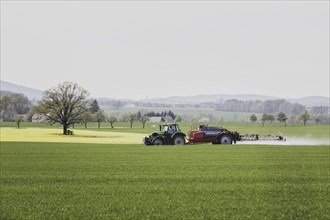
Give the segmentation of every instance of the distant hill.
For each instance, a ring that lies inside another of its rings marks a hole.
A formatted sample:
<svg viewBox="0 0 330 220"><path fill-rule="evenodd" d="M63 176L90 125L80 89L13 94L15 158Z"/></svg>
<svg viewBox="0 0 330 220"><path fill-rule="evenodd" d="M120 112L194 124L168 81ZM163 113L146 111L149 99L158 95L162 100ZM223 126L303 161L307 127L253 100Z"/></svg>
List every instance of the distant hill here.
<svg viewBox="0 0 330 220"><path fill-rule="evenodd" d="M251 94L240 94L236 95L224 94L217 95L202 95L182 97L183 96L178 96L162 98L156 98L143 101L163 103L168 104L191 104L206 103L210 102L215 103L231 99L235 99L245 101L249 101L258 100L262 101L279 99L283 99L285 98L277 97L267 96ZM330 101L329 97L319 96L311 96L309 97L298 98L290 99L285 99L289 102L293 103L297 103L308 107L313 106L329 106Z"/></svg>
<svg viewBox="0 0 330 220"><path fill-rule="evenodd" d="M284 99L280 97L264 96L265 95L248 94L239 94L235 95L231 94L214 94L210 95L182 96L175 96L163 98L154 98L142 100L139 101L146 102L166 104L189 104L212 103L218 103L230 99L236 99L244 101L256 100L265 101L267 100ZM7 91L17 93L22 93L27 96L31 100L41 100L43 91L36 89L23 86L0 80L0 85L1 95L5 95ZM330 98L323 96L310 96L309 97L286 99L286 100L292 103L297 103L303 105L307 107L314 106L330 106ZM120 100L109 97L104 98L96 98L102 102L125 101L126 103L135 102L132 100Z"/></svg>
<svg viewBox="0 0 330 220"><path fill-rule="evenodd" d="M42 96L42 91L40 90L19 85L4 81L0 80L0 85L1 95L2 95L6 94L6 90L7 91L15 93L22 93L26 96L31 100L41 100Z"/></svg>
<svg viewBox="0 0 330 220"><path fill-rule="evenodd" d="M236 99L244 101L255 100L265 101L268 100L280 99L281 98L268 96L249 94L240 94L236 95L226 94L216 94L214 95L206 95L186 96L187 97L179 96L175 96L163 98L157 98L149 99L148 101L154 102L158 102L168 104L183 104L181 103L188 104L196 104L201 103L212 102L214 103L231 99Z"/></svg>
<svg viewBox="0 0 330 220"><path fill-rule="evenodd" d="M310 97L305 97L297 99L288 99L289 102L298 103L305 106L330 106L330 99L329 97L319 96L308 96Z"/></svg>

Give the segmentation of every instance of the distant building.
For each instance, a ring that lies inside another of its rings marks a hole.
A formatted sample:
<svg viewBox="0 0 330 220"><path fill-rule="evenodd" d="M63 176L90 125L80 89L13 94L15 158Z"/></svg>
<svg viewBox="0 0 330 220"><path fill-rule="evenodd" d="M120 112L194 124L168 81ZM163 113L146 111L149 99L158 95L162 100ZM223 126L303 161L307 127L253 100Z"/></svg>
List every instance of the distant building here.
<svg viewBox="0 0 330 220"><path fill-rule="evenodd" d="M39 122L37 123L47 122L47 116L43 114L42 114L37 113L33 115L32 118L32 122Z"/></svg>
<svg viewBox="0 0 330 220"><path fill-rule="evenodd" d="M210 118L206 117L203 117L197 121L201 122L210 122Z"/></svg>

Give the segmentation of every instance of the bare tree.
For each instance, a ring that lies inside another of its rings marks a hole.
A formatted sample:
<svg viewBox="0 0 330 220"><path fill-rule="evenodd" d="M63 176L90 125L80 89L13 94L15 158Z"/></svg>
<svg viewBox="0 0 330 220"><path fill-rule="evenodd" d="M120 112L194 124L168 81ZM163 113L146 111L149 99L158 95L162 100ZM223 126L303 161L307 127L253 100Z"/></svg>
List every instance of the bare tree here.
<svg viewBox="0 0 330 220"><path fill-rule="evenodd" d="M174 122L176 123L180 123L179 122L183 121L183 119L181 115L177 115L175 118Z"/></svg>
<svg viewBox="0 0 330 220"><path fill-rule="evenodd" d="M319 114L314 114L312 118L313 118L313 119L316 123L317 127L318 126L321 120L321 115Z"/></svg>
<svg viewBox="0 0 330 220"><path fill-rule="evenodd" d="M289 118L286 116L287 115L282 112L279 112L277 116L277 120L281 123L282 121L285 125L286 127L286 120Z"/></svg>
<svg viewBox="0 0 330 220"><path fill-rule="evenodd" d="M310 114L306 111L304 113L300 115L300 120L302 120L305 127L307 121L311 119L311 118Z"/></svg>
<svg viewBox="0 0 330 220"><path fill-rule="evenodd" d="M117 117L113 116L108 116L107 120L110 124L111 128L113 128L113 125L116 121L117 123Z"/></svg>
<svg viewBox="0 0 330 220"><path fill-rule="evenodd" d="M261 120L264 127L265 122L267 122L274 123L272 122L276 119L275 118L274 116L270 114L265 114L265 112L262 116Z"/></svg>
<svg viewBox="0 0 330 220"><path fill-rule="evenodd" d="M272 123L273 123L275 119L274 115L269 114L268 117L269 122Z"/></svg>
<svg viewBox="0 0 330 220"><path fill-rule="evenodd" d="M132 128L133 124L133 123L136 119L136 117L137 115L133 113L129 113L128 116L128 120L130 123L130 128Z"/></svg>
<svg viewBox="0 0 330 220"><path fill-rule="evenodd" d="M24 120L24 117L21 115L17 115L15 118L15 122L17 126L18 130L20 127L21 122L25 121Z"/></svg>
<svg viewBox="0 0 330 220"><path fill-rule="evenodd" d="M262 122L263 127L265 123L268 119L268 115L264 113L262 116L261 120Z"/></svg>
<svg viewBox="0 0 330 220"><path fill-rule="evenodd" d="M92 120L92 114L90 112L86 112L86 113L82 115L82 119L81 123L84 124L84 127L87 128L88 121L89 122L93 121Z"/></svg>
<svg viewBox="0 0 330 220"><path fill-rule="evenodd" d="M105 118L106 118L104 113L103 110L100 110L95 113L95 118L98 123L98 128L100 129L101 122L105 120Z"/></svg>
<svg viewBox="0 0 330 220"><path fill-rule="evenodd" d="M84 89L79 86L75 83L69 82L63 82L56 87L46 90L43 94L43 98L40 103L40 113L46 116L48 122L55 124L55 123L59 123L63 125L63 134L65 135L69 134L68 129L69 128L76 123L81 123L83 119L83 115L89 111L89 101L87 100L88 92Z"/></svg>
<svg viewBox="0 0 330 220"><path fill-rule="evenodd" d="M150 120L151 119L147 116L141 116L140 119L139 119L142 124L142 127L145 128L145 126L146 122Z"/></svg>

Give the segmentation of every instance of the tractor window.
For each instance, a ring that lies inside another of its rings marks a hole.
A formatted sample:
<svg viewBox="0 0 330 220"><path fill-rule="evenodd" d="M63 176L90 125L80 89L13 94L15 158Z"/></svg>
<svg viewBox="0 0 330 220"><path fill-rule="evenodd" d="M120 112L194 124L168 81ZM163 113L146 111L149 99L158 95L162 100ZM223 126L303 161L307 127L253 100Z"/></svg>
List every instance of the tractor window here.
<svg viewBox="0 0 330 220"><path fill-rule="evenodd" d="M166 125L164 126L163 127L163 131L167 132L168 130L168 126Z"/></svg>
<svg viewBox="0 0 330 220"><path fill-rule="evenodd" d="M170 125L169 128L169 132L173 132L177 131L176 126L174 125Z"/></svg>

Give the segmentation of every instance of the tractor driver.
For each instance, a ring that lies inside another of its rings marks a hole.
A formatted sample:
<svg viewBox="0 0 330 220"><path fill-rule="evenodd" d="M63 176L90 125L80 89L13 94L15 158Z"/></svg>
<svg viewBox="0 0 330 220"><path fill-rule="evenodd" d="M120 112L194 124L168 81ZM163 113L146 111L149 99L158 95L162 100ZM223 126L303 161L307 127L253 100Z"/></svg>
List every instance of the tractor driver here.
<svg viewBox="0 0 330 220"><path fill-rule="evenodd" d="M176 130L174 125L170 125L169 128L169 132L175 132Z"/></svg>

